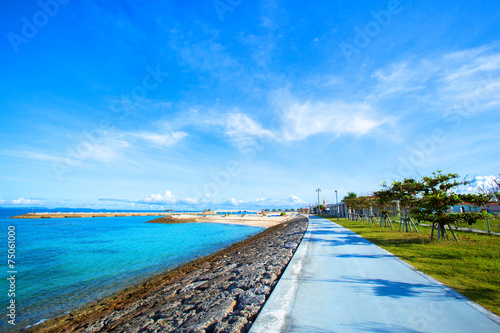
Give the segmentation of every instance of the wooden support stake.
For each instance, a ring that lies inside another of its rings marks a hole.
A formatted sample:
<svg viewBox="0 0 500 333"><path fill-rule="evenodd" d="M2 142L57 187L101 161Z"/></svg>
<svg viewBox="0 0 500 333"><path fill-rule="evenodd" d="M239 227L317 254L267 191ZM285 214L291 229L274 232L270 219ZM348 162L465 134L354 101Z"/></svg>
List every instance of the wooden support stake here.
<svg viewBox="0 0 500 333"><path fill-rule="evenodd" d="M458 242L458 239L450 225L448 223L448 226L452 234L457 242Z"/></svg>

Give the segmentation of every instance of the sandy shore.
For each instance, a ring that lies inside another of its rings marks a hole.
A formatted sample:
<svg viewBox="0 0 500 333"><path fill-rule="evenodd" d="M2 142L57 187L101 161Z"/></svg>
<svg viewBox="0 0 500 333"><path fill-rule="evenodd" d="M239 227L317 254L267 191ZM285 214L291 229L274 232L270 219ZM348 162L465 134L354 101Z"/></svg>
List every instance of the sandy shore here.
<svg viewBox="0 0 500 333"><path fill-rule="evenodd" d="M257 215L247 215L242 217L237 215L229 215L225 216L217 215L209 215L205 216L185 214L180 214L176 215L170 215L149 221L149 223L163 223L167 224L184 223L194 223L198 222L203 223L217 223L252 226L268 228L280 224L297 215L293 214L290 214L286 216L263 216L259 214Z"/></svg>
<svg viewBox="0 0 500 333"><path fill-rule="evenodd" d="M30 219L53 218L68 218L91 217L112 217L135 216L163 216L167 218L163 221L160 219L149 221L153 223L186 223L199 222L218 223L244 225L268 228L279 224L299 214L294 213L289 213L285 216L275 216L281 213L270 213L270 215L264 216L260 214L248 214L244 216L232 214L228 215L197 213L169 213L147 212L119 213L107 212L82 213L74 212L60 212L56 213L32 213L11 217L17 219Z"/></svg>

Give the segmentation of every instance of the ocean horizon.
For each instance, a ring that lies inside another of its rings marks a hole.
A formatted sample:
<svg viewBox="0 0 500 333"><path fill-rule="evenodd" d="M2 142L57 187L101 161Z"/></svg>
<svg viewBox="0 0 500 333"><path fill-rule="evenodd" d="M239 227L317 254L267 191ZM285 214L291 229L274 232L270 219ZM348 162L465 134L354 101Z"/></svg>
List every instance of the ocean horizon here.
<svg viewBox="0 0 500 333"><path fill-rule="evenodd" d="M7 298L10 285L9 276L15 275L15 301L16 311L15 326L8 323L8 317L4 315L4 320L0 321L0 331L18 330L30 325L64 314L110 295L122 289L136 285L154 275L168 270L199 257L209 255L260 232L264 228L245 226L210 223L166 224L151 224L146 222L155 218L154 216L32 219L9 219L8 217L29 213L33 209L16 209L0 208L0 224L4 241L0 247L7 258L8 252L8 238L15 229L15 256L13 268L4 263L4 271L5 277L0 285L3 290L1 300L6 312L11 297ZM33 211L56 211L42 208ZM82 212L81 208L65 211ZM112 210L118 212L123 210Z"/></svg>

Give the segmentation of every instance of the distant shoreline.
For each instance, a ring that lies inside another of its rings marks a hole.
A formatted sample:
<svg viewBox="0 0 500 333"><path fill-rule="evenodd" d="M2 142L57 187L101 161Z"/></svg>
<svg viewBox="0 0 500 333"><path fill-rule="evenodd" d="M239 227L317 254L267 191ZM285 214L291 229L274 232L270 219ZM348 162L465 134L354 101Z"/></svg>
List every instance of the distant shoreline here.
<svg viewBox="0 0 500 333"><path fill-rule="evenodd" d="M238 215L232 214L226 215L222 215L212 212L206 213L180 213L176 212L172 213L144 212L131 212L115 213L111 212L91 213L73 212L75 213L60 212L56 213L31 213L10 217L13 219L33 219L56 218L78 218L101 217L114 217L137 216L153 216L160 217L146 222L149 223L172 224L187 223L217 223L259 227L270 228L298 215L295 213L288 213L283 216L274 215L270 216L258 214Z"/></svg>
<svg viewBox="0 0 500 333"><path fill-rule="evenodd" d="M179 214L202 215L204 213L184 213L162 212L46 212L44 213L30 213L14 216L9 218L16 219L29 219L52 218L69 218L92 217L111 217L134 216L157 216Z"/></svg>

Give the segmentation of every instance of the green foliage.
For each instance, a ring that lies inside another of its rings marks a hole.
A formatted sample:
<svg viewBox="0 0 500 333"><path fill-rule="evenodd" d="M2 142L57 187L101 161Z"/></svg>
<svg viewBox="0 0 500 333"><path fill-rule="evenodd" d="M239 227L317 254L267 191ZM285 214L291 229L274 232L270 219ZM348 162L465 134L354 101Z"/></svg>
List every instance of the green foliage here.
<svg viewBox="0 0 500 333"><path fill-rule="evenodd" d="M345 200L353 199L357 197L357 194L353 192L348 192L347 196L344 197L342 201L345 202L347 201Z"/></svg>
<svg viewBox="0 0 500 333"><path fill-rule="evenodd" d="M285 212L281 212L280 216L286 216L286 213Z"/></svg>
<svg viewBox="0 0 500 333"><path fill-rule="evenodd" d="M461 185L466 185L470 183L466 180L458 181L458 174L448 173L450 174L443 174L439 171L434 173L429 177L425 177L419 182L423 186L422 190L423 194L421 198L419 198L417 207L411 211L420 219L437 223L441 229L447 224L463 223L464 222L470 225L474 224L481 216L479 212L457 213L449 213L449 209L455 205L466 202L476 205L477 207L481 207L490 200L489 196L482 194L457 194L454 190Z"/></svg>
<svg viewBox="0 0 500 333"><path fill-rule="evenodd" d="M400 209L403 215L407 216L410 210L410 209L414 208L418 200L418 193L422 191L423 187L419 182L412 178L409 178L402 181L395 181L390 187L384 184L382 185L383 189L374 193L378 200L381 205L387 209L387 206L395 202L399 202Z"/></svg>
<svg viewBox="0 0 500 333"><path fill-rule="evenodd" d="M375 192L379 202L384 208L393 202L399 202L401 212L403 217L407 217L410 213L419 220L429 221L438 225L438 238L447 234L443 226L447 225L461 223L474 224L482 216L479 212L457 213L451 213L450 208L458 204L466 202L481 207L491 200L491 194L459 194L454 191L460 186L469 184L471 182L464 180L458 180L459 175L455 173L443 174L440 170L433 172L431 176L424 177L420 180L416 180L412 178L408 178L401 181L395 181L390 187L383 184L383 189L379 191Z"/></svg>

